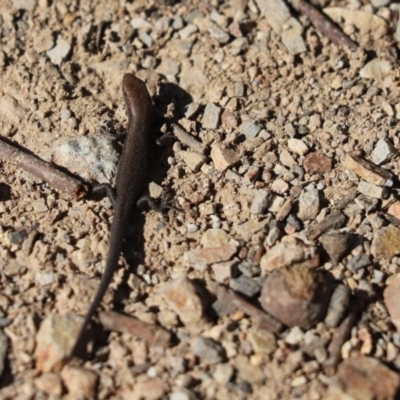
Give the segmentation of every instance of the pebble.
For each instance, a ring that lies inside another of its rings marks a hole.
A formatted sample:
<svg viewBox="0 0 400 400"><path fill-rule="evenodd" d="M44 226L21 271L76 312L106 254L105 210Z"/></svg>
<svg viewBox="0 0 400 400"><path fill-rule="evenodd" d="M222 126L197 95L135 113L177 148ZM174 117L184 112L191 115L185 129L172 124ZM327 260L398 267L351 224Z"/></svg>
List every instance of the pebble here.
<svg viewBox="0 0 400 400"><path fill-rule="evenodd" d="M348 169L356 174L366 181L374 185L391 187L393 184L393 179L391 174L389 171L382 168L363 158L356 156L347 155L344 162L344 166Z"/></svg>
<svg viewBox="0 0 400 400"><path fill-rule="evenodd" d="M202 123L202 127L205 129L215 129L218 127L220 120L221 108L210 102L206 105L201 123Z"/></svg>
<svg viewBox="0 0 400 400"><path fill-rule="evenodd" d="M322 234L326 232L331 229L338 229L344 226L346 221L346 217L340 212L334 212L323 219L323 221L318 223L314 223L309 226L307 230L307 236L310 240L314 240L318 238Z"/></svg>
<svg viewBox="0 0 400 400"><path fill-rule="evenodd" d="M184 162L193 172L198 172L201 168L206 162L207 161L206 157L194 152L188 151L179 151L177 154Z"/></svg>
<svg viewBox="0 0 400 400"><path fill-rule="evenodd" d="M390 259L396 255L400 254L400 229L392 225L389 225L378 230L374 235L371 246L371 252L374 257L378 260L382 258Z"/></svg>
<svg viewBox="0 0 400 400"><path fill-rule="evenodd" d="M63 392L63 388L61 379L59 374L55 373L45 373L35 379L35 385L37 389L49 395L55 397L60 398Z"/></svg>
<svg viewBox="0 0 400 400"><path fill-rule="evenodd" d="M386 285L387 285L384 291L384 302L387 309L389 313L391 320L393 324L396 328L400 334L400 305L398 300L400 291L400 273L392 276L387 280Z"/></svg>
<svg viewBox="0 0 400 400"><path fill-rule="evenodd" d="M397 154L397 151L389 139L385 138L381 138L383 139L379 139L375 146L375 147L372 152L371 157L372 162L376 164L376 165L380 165L387 162Z"/></svg>
<svg viewBox="0 0 400 400"><path fill-rule="evenodd" d="M303 190L298 198L299 206L299 210L297 215L301 220L305 221L315 219L319 213L321 205L319 191L316 189L311 189L307 191Z"/></svg>
<svg viewBox="0 0 400 400"><path fill-rule="evenodd" d="M352 235L349 231L345 231L332 230L320 236L319 240L325 250L334 264L338 264L347 252L352 242L351 241Z"/></svg>
<svg viewBox="0 0 400 400"><path fill-rule="evenodd" d="M192 150L197 153L202 154L206 151L206 147L200 142L180 127L174 123L173 127L173 131L176 138L182 143L187 146Z"/></svg>
<svg viewBox="0 0 400 400"><path fill-rule="evenodd" d="M285 338L284 341L290 345L297 345L301 343L303 339L304 335L303 331L297 326L295 326L290 330L288 334Z"/></svg>
<svg viewBox="0 0 400 400"><path fill-rule="evenodd" d="M223 384L227 384L232 378L234 374L234 368L228 363L223 363L221 364L217 364L215 367L214 373L213 375L215 380L219 383Z"/></svg>
<svg viewBox="0 0 400 400"><path fill-rule="evenodd" d="M312 270L306 267L296 265L291 267L283 267L272 272L267 278L263 286L259 301L263 309L287 326L292 327L297 326L304 329L309 329L314 326L325 317L331 290L324 276L320 271Z"/></svg>
<svg viewBox="0 0 400 400"><path fill-rule="evenodd" d="M397 201L390 205L390 206L388 209L388 214L389 214L400 220L400 202L398 201Z"/></svg>
<svg viewBox="0 0 400 400"><path fill-rule="evenodd" d="M253 297L260 292L261 288L261 285L255 280L254 280L243 275L235 279L231 279L230 282L230 288L250 298Z"/></svg>
<svg viewBox="0 0 400 400"><path fill-rule="evenodd" d="M299 155L304 155L308 153L309 149L307 145L302 140L293 138L289 138L287 143L290 150L295 153Z"/></svg>
<svg viewBox="0 0 400 400"><path fill-rule="evenodd" d="M256 137L259 133L261 130L263 128L252 121L246 121L241 124L240 129L241 133L248 139Z"/></svg>
<svg viewBox="0 0 400 400"><path fill-rule="evenodd" d="M192 326L200 323L203 319L203 302L199 294L197 287L187 278L184 277L179 279L169 281L163 284L160 290L163 297L171 309L178 314L179 318L185 325Z"/></svg>
<svg viewBox="0 0 400 400"><path fill-rule="evenodd" d="M211 266L211 269L214 275L214 278L216 282L223 283L231 279L236 273L236 265L239 261L236 259L225 262L217 263L216 263Z"/></svg>
<svg viewBox="0 0 400 400"><path fill-rule="evenodd" d="M311 174L322 174L330 172L332 169L332 159L325 155L315 152L313 152L304 157L303 166L305 171Z"/></svg>
<svg viewBox="0 0 400 400"><path fill-rule="evenodd" d="M267 210L269 203L271 199L271 193L265 190L258 190L255 195L252 202L250 209L250 213L253 214L259 215L264 214Z"/></svg>
<svg viewBox="0 0 400 400"><path fill-rule="evenodd" d="M371 260L369 255L362 253L364 254L359 254L349 259L347 263L347 268L350 270L355 271L362 268L366 267L371 264Z"/></svg>
<svg viewBox="0 0 400 400"><path fill-rule="evenodd" d="M99 378L95 371L80 367L72 366L65 366L61 372L61 377L65 386L68 389L69 395L73 396L76 398L84 397L85 398L94 398L96 391Z"/></svg>
<svg viewBox="0 0 400 400"><path fill-rule="evenodd" d="M261 259L260 264L261 269L264 274L273 270L289 266L295 263L300 263L306 260L309 260L317 256L317 252L315 248L299 241L297 242L291 242L287 243L281 242L277 244L266 252Z"/></svg>
<svg viewBox="0 0 400 400"><path fill-rule="evenodd" d="M347 285L339 284L335 289L332 294L329 304L327 314L324 321L327 327L332 328L337 327L343 319L345 315L349 308L351 297L351 290Z"/></svg>
<svg viewBox="0 0 400 400"><path fill-rule="evenodd" d="M199 111L200 107L201 106L197 103L189 103L185 108L185 116L187 119L191 119L195 117ZM174 128L175 130L175 126L174 124Z"/></svg>
<svg viewBox="0 0 400 400"><path fill-rule="evenodd" d="M222 346L218 343L210 339L201 336L197 336L192 340L191 347L192 352L197 356L198 356L202 363L209 364L215 364L219 363L223 361L225 357L225 352Z"/></svg>
<svg viewBox="0 0 400 400"><path fill-rule="evenodd" d="M179 29L179 34L180 38L184 40L189 39L192 35L198 31L198 29L196 25L192 24L188 24L188 25L180 30Z"/></svg>
<svg viewBox="0 0 400 400"><path fill-rule="evenodd" d="M388 192L387 188L380 186L375 185L365 181L361 180L358 185L357 190L358 192L371 197L379 199L386 199L388 196Z"/></svg>
<svg viewBox="0 0 400 400"><path fill-rule="evenodd" d="M42 322L36 336L36 347L35 351L36 363L36 367L39 371L46 372L56 372L61 370L71 350L83 322L83 318L75 315L60 316L51 314Z"/></svg>
<svg viewBox="0 0 400 400"><path fill-rule="evenodd" d="M218 171L222 172L236 164L240 161L240 156L235 150L222 147L220 144L214 144L212 146L210 155L215 167Z"/></svg>
<svg viewBox="0 0 400 400"><path fill-rule="evenodd" d="M171 392L171 393L169 397L169 400L196 400L197 397L190 391L187 389L181 389Z"/></svg>
<svg viewBox="0 0 400 400"><path fill-rule="evenodd" d="M360 356L358 357L350 358L344 361L339 365L337 373L330 386L329 391L331 395L341 396L346 395L345 398L360 399L375 399L380 400L391 399L395 399L400 387L400 378L398 374L390 369L386 366L375 359L367 356ZM343 397L331 397L342 399Z"/></svg>
<svg viewBox="0 0 400 400"><path fill-rule="evenodd" d="M115 175L119 156L113 147L112 143L108 140L97 135L98 136L86 136L68 140L56 147L53 152L53 158L54 162L89 180L94 180L98 182L111 182Z"/></svg>
<svg viewBox="0 0 400 400"><path fill-rule="evenodd" d="M247 334L247 338L256 354L265 354L269 355L273 353L277 348L277 342L274 334L266 330L260 330L252 328Z"/></svg>
<svg viewBox="0 0 400 400"><path fill-rule="evenodd" d="M59 36L56 43L55 47L54 47L46 52L47 55L50 59L53 64L57 65L61 65L70 52L71 50L71 45L65 40L60 36Z"/></svg>
<svg viewBox="0 0 400 400"><path fill-rule="evenodd" d="M225 31L214 24L212 24L208 29L208 31L212 37L218 41L219 43L224 44L228 43L230 39L230 34Z"/></svg>
<svg viewBox="0 0 400 400"><path fill-rule="evenodd" d="M380 81L386 76L389 75L392 69L390 62L386 60L382 59L375 58L367 63L360 71L360 77L364 79L374 79Z"/></svg>

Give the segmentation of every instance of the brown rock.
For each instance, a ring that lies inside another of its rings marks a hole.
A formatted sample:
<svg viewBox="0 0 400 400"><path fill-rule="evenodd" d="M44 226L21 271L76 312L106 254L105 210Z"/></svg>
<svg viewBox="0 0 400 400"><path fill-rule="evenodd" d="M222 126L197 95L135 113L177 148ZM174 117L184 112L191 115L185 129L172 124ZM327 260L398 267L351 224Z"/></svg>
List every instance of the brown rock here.
<svg viewBox="0 0 400 400"><path fill-rule="evenodd" d="M388 210L388 214L389 214L400 220L400 202L398 201L397 201L390 206Z"/></svg>
<svg viewBox="0 0 400 400"><path fill-rule="evenodd" d="M45 372L60 371L71 350L82 324L84 318L73 315L64 316L54 315L49 315L42 323L36 337L36 343L37 343L35 352L36 360L36 366L40 371Z"/></svg>
<svg viewBox="0 0 400 400"><path fill-rule="evenodd" d="M64 384L67 388L70 395L74 395L76 399L80 397L89 398L93 398L96 392L97 385L98 381L98 375L94 371L84 368L72 366L65 366L61 373L61 376Z"/></svg>
<svg viewBox="0 0 400 400"><path fill-rule="evenodd" d="M392 225L379 229L375 234L371 246L371 252L374 257L378 259L382 258L389 259L400 253L400 229L399 229Z"/></svg>
<svg viewBox="0 0 400 400"><path fill-rule="evenodd" d="M35 384L38 390L55 397L61 397L63 390L61 379L58 373L44 373L39 377L35 380Z"/></svg>
<svg viewBox="0 0 400 400"><path fill-rule="evenodd" d="M165 300L174 312L176 312L181 320L186 325L194 325L199 323L203 317L203 305L202 300L195 285L187 278L182 278L165 283L161 288L161 292Z"/></svg>
<svg viewBox="0 0 400 400"><path fill-rule="evenodd" d="M343 394L348 396L344 398L355 400L389 400L397 398L400 386L400 379L399 375L372 357L361 356L345 360L339 366L336 377L328 391L332 394L337 394L339 399Z"/></svg>
<svg viewBox="0 0 400 400"><path fill-rule="evenodd" d="M396 274L388 279L387 283L387 287L385 288L384 295L384 301L390 315L391 320L400 334L400 304L399 300L400 286L400 274Z"/></svg>
<svg viewBox="0 0 400 400"><path fill-rule="evenodd" d="M316 153L318 152L314 152L309 154L304 158L303 166L306 171L311 174L323 174L332 171L332 160L328 157L322 154Z"/></svg>
<svg viewBox="0 0 400 400"><path fill-rule="evenodd" d="M351 243L351 232L342 232L335 230L331 230L320 237L319 241L320 241L323 247L328 254L334 264L337 264L343 257L346 253Z"/></svg>
<svg viewBox="0 0 400 400"><path fill-rule="evenodd" d="M274 271L269 275L264 284L260 299L261 306L270 314L283 323L288 326L298 326L305 329L309 329L324 318L328 304L331 290L322 273L318 271L311 270L303 266L296 265L291 267L284 267Z"/></svg>
<svg viewBox="0 0 400 400"><path fill-rule="evenodd" d="M316 256L316 250L314 247L307 245L302 242L298 241L299 242L288 242L290 243L282 242L277 244L273 247L267 251L267 252L261 259L260 266L262 271L265 273L273 270L291 265L295 263L299 263L312 258Z"/></svg>

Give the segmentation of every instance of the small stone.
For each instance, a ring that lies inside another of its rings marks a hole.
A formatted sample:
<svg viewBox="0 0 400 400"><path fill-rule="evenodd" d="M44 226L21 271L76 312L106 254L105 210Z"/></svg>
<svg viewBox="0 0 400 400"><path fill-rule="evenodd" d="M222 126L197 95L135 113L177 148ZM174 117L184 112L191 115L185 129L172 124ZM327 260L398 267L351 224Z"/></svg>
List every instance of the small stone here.
<svg viewBox="0 0 400 400"><path fill-rule="evenodd" d="M49 57L53 64L57 65L61 65L61 64L68 55L69 54L71 49L71 45L65 40L60 36L59 36L57 40L56 46L46 52L47 56Z"/></svg>
<svg viewBox="0 0 400 400"><path fill-rule="evenodd" d="M236 269L236 265L238 261L239 260L235 259L230 261L218 263L213 264L211 267L212 273L213 271L215 281L220 282L218 283L223 283L230 279L235 275Z"/></svg>
<svg viewBox="0 0 400 400"><path fill-rule="evenodd" d="M351 244L351 238L352 236L350 232L343 232L335 230L331 230L320 237L319 240L332 261L336 265L338 264L346 253L349 248Z"/></svg>
<svg viewBox="0 0 400 400"><path fill-rule="evenodd" d="M399 229L392 225L389 225L378 230L374 235L371 246L371 252L374 257L379 260L380 258L390 259L396 255L400 254L400 229Z"/></svg>
<svg viewBox="0 0 400 400"><path fill-rule="evenodd" d="M309 329L322 320L325 316L330 296L330 287L327 282L325 277L320 271L312 270L306 267L295 265L291 267L284 267L273 271L267 278L262 289L260 300L262 308L274 317L289 327L297 326L303 329Z"/></svg>
<svg viewBox="0 0 400 400"><path fill-rule="evenodd" d="M211 36L219 42L219 43L224 44L228 43L230 39L230 37L229 33L228 33L217 26L218 25L212 24L208 29L209 32Z"/></svg>
<svg viewBox="0 0 400 400"><path fill-rule="evenodd" d="M274 334L266 330L261 330L251 329L247 334L247 340L251 343L253 350L256 354L264 354L269 355L275 352L277 346L277 342Z"/></svg>
<svg viewBox="0 0 400 400"><path fill-rule="evenodd" d="M382 138L376 144L371 156L372 161L377 165L380 165L388 161L392 158L397 154L397 150L394 147L392 143L386 138Z"/></svg>
<svg viewBox="0 0 400 400"><path fill-rule="evenodd" d="M332 159L322 154L315 152L309 154L304 158L303 165L306 172L312 174L323 174L332 171Z"/></svg>
<svg viewBox="0 0 400 400"><path fill-rule="evenodd" d="M255 219L252 219L242 224L237 225L233 225L233 229L240 237L246 241L247 241L251 240L252 236L266 228L270 221L270 218L267 217L259 221Z"/></svg>
<svg viewBox="0 0 400 400"><path fill-rule="evenodd" d="M218 343L210 339L201 336L197 336L192 340L191 349L194 354L199 357L202 363L211 364L215 364L219 363L223 361L225 357L225 352L223 347Z"/></svg>
<svg viewBox="0 0 400 400"><path fill-rule="evenodd" d="M211 228L204 232L201 238L201 243L203 247L210 247L210 248L223 246L229 244L231 239L230 235L223 230L224 229Z"/></svg>
<svg viewBox="0 0 400 400"><path fill-rule="evenodd" d="M377 8L387 6L390 2L390 0L371 0L371 4L375 7Z"/></svg>
<svg viewBox="0 0 400 400"><path fill-rule="evenodd" d="M344 226L346 221L346 217L340 212L335 212L325 218L322 222L318 223L311 224L307 230L307 236L310 240L314 240L318 238L322 234L326 232L331 229L338 229Z"/></svg>
<svg viewBox="0 0 400 400"><path fill-rule="evenodd" d="M230 280L230 287L237 292L242 294L248 297L253 297L258 293L259 293L261 289L261 285L255 280L242 275L238 278Z"/></svg>
<svg viewBox="0 0 400 400"><path fill-rule="evenodd" d="M400 220L400 202L398 201L394 202L396 203L391 204L389 208L388 209L388 214L389 214Z"/></svg>
<svg viewBox="0 0 400 400"><path fill-rule="evenodd" d="M187 278L182 278L164 283L160 290L165 300L171 309L178 314L179 317L184 324L190 326L198 324L203 320L203 303L201 298L199 295L197 287Z"/></svg>
<svg viewBox="0 0 400 400"><path fill-rule="evenodd" d="M316 249L313 247L300 242L288 243L282 242L277 244L266 252L266 253L261 259L260 263L260 267L264 274L267 272L277 269L289 266L295 263L300 263L306 260L316 257L317 253Z"/></svg>
<svg viewBox="0 0 400 400"><path fill-rule="evenodd" d="M253 214L260 215L264 214L267 210L271 197L270 193L264 190L258 190L253 200L250 208L250 212Z"/></svg>
<svg viewBox="0 0 400 400"><path fill-rule="evenodd" d="M240 161L240 156L235 150L231 149L224 148L219 144L213 144L210 155L215 167L218 171L222 172L234 165Z"/></svg>
<svg viewBox="0 0 400 400"><path fill-rule="evenodd" d="M274 180L271 186L271 189L275 192L283 194L289 190L289 185L287 182L280 178Z"/></svg>
<svg viewBox="0 0 400 400"><path fill-rule="evenodd" d="M200 106L198 103L189 103L185 108L185 117L188 119L190 119L196 116L197 113L199 112Z"/></svg>
<svg viewBox="0 0 400 400"><path fill-rule="evenodd" d="M384 400L395 399L398 393L400 386L400 379L399 375L377 360L371 357L364 356L360 356L344 360L339 366L336 375L332 381L329 389L329 393L335 395L334 399L365 399Z"/></svg>
<svg viewBox="0 0 400 400"><path fill-rule="evenodd" d="M246 382L254 384L258 384L262 383L265 378L265 375L262 369L258 366L251 364L248 357L240 354L233 360L234 365L237 370L240 379Z"/></svg>
<svg viewBox="0 0 400 400"><path fill-rule="evenodd" d="M63 392L62 382L59 374L55 373L44 373L39 377L35 379L35 384L37 389L49 395L60 398Z"/></svg>
<svg viewBox="0 0 400 400"><path fill-rule="evenodd" d="M220 119L221 109L221 108L217 106L213 103L208 103L204 111L203 117L201 122L204 129L215 129L218 127Z"/></svg>
<svg viewBox="0 0 400 400"><path fill-rule="evenodd" d="M302 140L293 138L289 138L287 143L290 150L295 153L299 155L306 155L309 150L308 146ZM314 153L312 154L316 154L318 153Z"/></svg>
<svg viewBox="0 0 400 400"><path fill-rule="evenodd" d="M43 372L56 372L61 370L73 346L83 321L83 318L75 315L60 316L58 315L49 315L41 324L36 336L36 346L35 353L37 369Z"/></svg>
<svg viewBox="0 0 400 400"><path fill-rule="evenodd" d="M303 190L300 195L298 199L299 203L299 210L297 215L301 220L305 221L315 219L319 213L320 209L320 200L319 191L316 189L311 189L307 191Z"/></svg>
<svg viewBox="0 0 400 400"><path fill-rule="evenodd" d="M169 397L169 400L196 400L197 397L190 391L186 389L179 389L181 390L176 390L171 393Z"/></svg>
<svg viewBox="0 0 400 400"><path fill-rule="evenodd" d="M366 64L360 71L360 77L366 79L374 79L380 81L391 72L392 68L390 62L386 60L383 60L376 58Z"/></svg>
<svg viewBox="0 0 400 400"><path fill-rule="evenodd" d="M94 398L96 391L98 380L99 378L95 371L80 367L71 366L67 366L62 369L61 376L64 384L67 388L70 395L74 396L75 398L79 398L83 396L85 398Z"/></svg>
<svg viewBox="0 0 400 400"><path fill-rule="evenodd" d="M333 292L329 304L327 314L325 318L325 323L327 327L332 328L337 327L343 319L349 308L351 297L351 291L349 287L340 283Z"/></svg>
<svg viewBox="0 0 400 400"><path fill-rule="evenodd" d="M387 188L375 185L365 181L361 180L358 185L357 190L358 192L370 197L380 199L384 199L388 197L388 192Z"/></svg>
<svg viewBox="0 0 400 400"><path fill-rule="evenodd" d="M349 259L347 267L351 270L353 271L369 266L371 263L370 256L367 254L359 254L353 257L354 258Z"/></svg>
<svg viewBox="0 0 400 400"><path fill-rule="evenodd" d="M290 198L288 198L282 205L278 212L276 216L276 220L279 221L283 221L286 219L290 212L292 208L293 204L293 200Z"/></svg>
<svg viewBox="0 0 400 400"><path fill-rule="evenodd" d="M187 26L180 30L179 29L179 34L180 38L184 40L189 39L192 35L198 31L198 28L193 24L188 24Z"/></svg>
<svg viewBox="0 0 400 400"><path fill-rule="evenodd" d="M356 156L347 155L345 159L344 166L348 169L356 174L366 181L375 185L391 187L393 184L393 180L392 176L390 172L376 165L371 162L360 157Z"/></svg>
<svg viewBox="0 0 400 400"><path fill-rule="evenodd" d="M207 160L206 157L194 152L188 151L179 151L178 154L179 156L191 170L195 172L199 171L204 164Z"/></svg>
<svg viewBox="0 0 400 400"><path fill-rule="evenodd" d="M387 285L384 291L384 299L385 305L388 310L391 320L393 324L396 328L400 334L400 304L398 300L400 291L400 273L392 276L387 280L386 285Z"/></svg>
<svg viewBox="0 0 400 400"><path fill-rule="evenodd" d="M294 327L293 327L285 338L284 341L290 345L299 345L302 341L304 337L304 334L302 330L297 326L296 326Z"/></svg>
<svg viewBox="0 0 400 400"><path fill-rule="evenodd" d="M222 363L224 364L216 364L213 376L216 381L217 382L221 384L227 384L232 378L234 373L234 369L231 365L227 363Z"/></svg>
<svg viewBox="0 0 400 400"><path fill-rule="evenodd" d="M261 131L262 127L256 124L252 121L247 121L243 122L240 128L241 130L241 132L247 139L256 137L259 133Z"/></svg>
<svg viewBox="0 0 400 400"><path fill-rule="evenodd" d="M180 142L184 144L190 148L195 152L200 154L204 154L206 147L200 142L191 135L187 133L187 132L177 125L173 125L173 131L175 136Z"/></svg>
<svg viewBox="0 0 400 400"><path fill-rule="evenodd" d="M269 211L272 212L279 212L285 201L284 197L277 195L272 195L272 196L269 207Z"/></svg>

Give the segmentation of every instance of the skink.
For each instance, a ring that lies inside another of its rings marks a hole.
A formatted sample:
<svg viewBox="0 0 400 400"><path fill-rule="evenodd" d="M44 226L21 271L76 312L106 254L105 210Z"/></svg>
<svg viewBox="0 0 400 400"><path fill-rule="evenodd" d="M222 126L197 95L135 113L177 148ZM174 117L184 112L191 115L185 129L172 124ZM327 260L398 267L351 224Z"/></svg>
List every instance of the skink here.
<svg viewBox="0 0 400 400"><path fill-rule="evenodd" d="M149 133L152 115L152 101L144 82L132 74L124 74L122 88L128 119L128 129L121 157L118 164L115 184L116 198L114 214L110 231L109 249L105 269L98 289L86 315L74 346L70 353L72 357L80 347L87 327L102 299L110 283L116 269L127 231L127 224L137 201L142 193L146 178Z"/></svg>

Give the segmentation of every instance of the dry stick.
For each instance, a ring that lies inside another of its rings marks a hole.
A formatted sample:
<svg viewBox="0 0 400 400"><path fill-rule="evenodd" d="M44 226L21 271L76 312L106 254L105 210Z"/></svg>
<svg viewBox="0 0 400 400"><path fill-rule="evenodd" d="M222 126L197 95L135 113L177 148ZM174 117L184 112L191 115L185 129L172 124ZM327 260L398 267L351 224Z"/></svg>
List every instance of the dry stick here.
<svg viewBox="0 0 400 400"><path fill-rule="evenodd" d="M300 13L306 16L311 20L312 24L334 43L338 45L348 46L352 51L356 51L358 48L358 44L352 40L337 26L326 16L316 8L305 0L291 0L292 6Z"/></svg>
<svg viewBox="0 0 400 400"><path fill-rule="evenodd" d="M83 198L88 192L88 186L78 179L73 177L58 169L53 165L40 159L34 155L28 153L0 139L0 158L10 162L22 169L44 181L56 189L66 193L78 199Z"/></svg>

